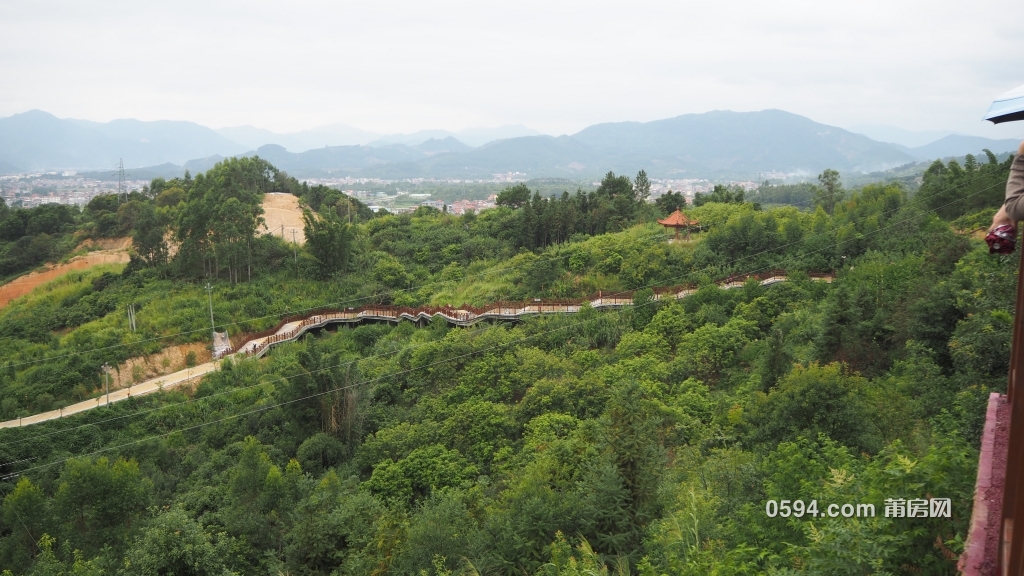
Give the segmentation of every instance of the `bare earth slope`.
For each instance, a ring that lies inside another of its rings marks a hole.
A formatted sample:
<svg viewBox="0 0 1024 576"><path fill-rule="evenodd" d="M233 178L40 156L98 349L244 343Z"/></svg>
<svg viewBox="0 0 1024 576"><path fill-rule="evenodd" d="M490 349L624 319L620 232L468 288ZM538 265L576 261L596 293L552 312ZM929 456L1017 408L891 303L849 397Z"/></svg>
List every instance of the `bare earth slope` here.
<svg viewBox="0 0 1024 576"><path fill-rule="evenodd" d="M305 244L304 227L302 216L302 210L299 205L299 199L294 195L287 193L266 193L263 204L266 227L262 231L282 238L288 242L296 241L300 245Z"/></svg>
<svg viewBox="0 0 1024 576"><path fill-rule="evenodd" d="M128 263L129 259L128 249L131 244L130 238L119 238L102 241L99 245L103 249L91 252L75 258L65 264L50 264L45 270L32 272L19 277L4 285L0 286L0 308L5 307L10 301L29 293L37 287L72 271L87 269L100 264Z"/></svg>
<svg viewBox="0 0 1024 576"><path fill-rule="evenodd" d="M4 307L12 300L29 293L37 287L72 271L83 270L99 264L127 263L129 259L128 249L132 246L130 238L103 239L95 244L102 249L75 258L68 263L47 265L47 269L23 275L0 287L0 308ZM304 226L298 198L292 194L282 193L267 193L263 205L267 227L261 232L283 237L288 242L295 241L300 245L305 244Z"/></svg>

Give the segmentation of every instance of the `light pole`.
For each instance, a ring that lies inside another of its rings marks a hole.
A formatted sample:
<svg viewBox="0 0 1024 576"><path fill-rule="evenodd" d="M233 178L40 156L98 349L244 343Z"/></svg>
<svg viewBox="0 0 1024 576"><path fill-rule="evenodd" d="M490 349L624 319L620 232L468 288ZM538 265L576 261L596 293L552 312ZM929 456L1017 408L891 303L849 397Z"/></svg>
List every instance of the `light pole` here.
<svg viewBox="0 0 1024 576"><path fill-rule="evenodd" d="M106 362L102 367L104 371L105 377L105 386L106 400L106 404L108 407L110 402L109 391L109 372L110 366Z"/></svg>

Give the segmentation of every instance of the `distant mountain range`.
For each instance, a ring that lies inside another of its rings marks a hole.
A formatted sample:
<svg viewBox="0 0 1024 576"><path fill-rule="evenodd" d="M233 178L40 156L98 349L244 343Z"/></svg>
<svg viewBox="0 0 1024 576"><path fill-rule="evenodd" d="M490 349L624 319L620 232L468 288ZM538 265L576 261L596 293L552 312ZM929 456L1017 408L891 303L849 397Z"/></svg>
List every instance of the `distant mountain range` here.
<svg viewBox="0 0 1024 576"><path fill-rule="evenodd" d="M909 148L913 148L922 146L954 133L950 131L935 130L919 131L908 130L886 125L868 124L860 124L847 128L852 132L865 135L877 141L897 144Z"/></svg>
<svg viewBox="0 0 1024 576"><path fill-rule="evenodd" d="M923 160L980 153L983 147L997 153L1016 150L1018 141L951 135L914 148L884 142L777 109L757 112L716 111L648 122L599 123L570 136L542 136L522 126L466 130L456 133L438 130L384 136L341 125L282 135L249 126L214 130L189 122L119 120L106 123L59 119L45 112L33 111L0 119L0 173L65 169L112 169L122 157L136 179L203 171L227 156L260 155L294 176L439 177L485 178L497 173L522 172L531 177L591 178L607 172L633 173L642 168L654 177L695 178L752 178L767 172L816 174L826 167L848 172L872 172Z"/></svg>
<svg viewBox="0 0 1024 576"><path fill-rule="evenodd" d="M700 173L741 173L749 175L767 171L790 172L808 171L816 173L826 167L852 171L869 172L903 164L915 160L912 156L891 146L842 129L818 123L799 115L777 110L743 113L721 111L685 115L646 123L628 122L594 125L576 134L573 138L616 160L617 167L633 166L642 163L653 173L677 174Z"/></svg>
<svg viewBox="0 0 1024 576"><path fill-rule="evenodd" d="M1010 139L995 140L982 137L952 134L925 145L905 150L920 160L926 160L964 155L970 153L977 155L981 154L983 149L988 149L992 152L998 154L1004 152L1015 152L1020 144L1020 140Z"/></svg>
<svg viewBox="0 0 1024 576"><path fill-rule="evenodd" d="M6 166L6 173L71 168L115 168L122 157L129 166L143 166L168 162L182 164L191 159L215 154L230 155L244 153L247 148L218 134L213 130L190 122L121 120L104 123L58 118L46 112L35 110L0 119L0 167Z"/></svg>
<svg viewBox="0 0 1024 576"><path fill-rule="evenodd" d="M462 150L497 139L538 134L523 126L504 126L496 128L471 128L455 133L439 130L406 134L384 135L337 124L291 134L276 134L270 131L248 126L214 130L191 122L119 120L104 123L73 119L60 119L44 111L34 110L0 119L0 174L60 169L112 169L122 158L128 168L151 167L167 163L182 166L191 160L217 156L240 155L268 144L275 144L295 152L306 151L341 145L365 145L381 147L397 144L416 146L432 139L442 141L457 137ZM455 148L448 143L445 148L454 152Z"/></svg>
<svg viewBox="0 0 1024 576"><path fill-rule="evenodd" d="M247 150L253 150L267 144L276 144L295 152L328 146L366 144L380 137L381 135L338 124L295 133L279 134L251 126L229 127L215 130L218 134L245 146Z"/></svg>
<svg viewBox="0 0 1024 576"><path fill-rule="evenodd" d="M216 132L227 138L253 149L269 144L276 144L294 153L330 146L365 145L374 146L385 146L393 144L418 145L432 139L441 140L452 137L473 148L495 140L541 134L522 125L508 125L495 128L470 128L455 132L443 130L425 130L407 134L398 134L386 135L364 131L342 124L335 124L296 133L277 134L270 131L249 126L233 127L217 129Z"/></svg>

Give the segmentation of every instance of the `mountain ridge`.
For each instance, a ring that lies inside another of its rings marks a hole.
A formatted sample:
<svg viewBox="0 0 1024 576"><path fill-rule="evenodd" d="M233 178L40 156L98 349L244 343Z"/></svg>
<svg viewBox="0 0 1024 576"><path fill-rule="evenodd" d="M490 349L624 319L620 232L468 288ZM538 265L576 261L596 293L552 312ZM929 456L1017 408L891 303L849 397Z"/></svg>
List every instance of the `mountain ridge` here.
<svg viewBox="0 0 1024 576"><path fill-rule="evenodd" d="M0 119L0 161L27 170L72 169L114 167L122 158L128 166L146 166L169 162L181 164L191 159L219 153L229 155L244 153L244 147L219 135L211 129L194 123L182 121L144 121L125 119L104 123L76 120L64 120L41 110L30 111Z"/></svg>
<svg viewBox="0 0 1024 576"><path fill-rule="evenodd" d="M632 173L643 168L653 177L688 178L753 178L762 173L815 174L828 167L848 172L874 172L922 160L980 152L986 146L998 153L1016 142L950 135L917 149L883 142L786 111L770 109L754 112L713 111L644 122L613 122L591 125L570 136L530 135L497 139L475 147L448 131L434 130L380 138L363 144L326 145L295 153L278 143L247 148L226 137L226 133L183 121L146 122L129 119L100 123L81 120L64 120L37 110L0 119L0 171L113 168L122 157L127 167L167 174L170 164L195 172L209 168L223 157L260 155L296 177L351 176L391 178L418 177L488 178L499 173L520 172L532 177L590 178L607 172ZM265 138L274 133L251 127L235 127L257 135ZM510 134L529 129L512 125ZM332 131L350 128L333 124Z"/></svg>
<svg viewBox="0 0 1024 576"><path fill-rule="evenodd" d="M496 140L532 135L539 135L540 133L520 124L499 126L494 128L482 127L465 128L454 132L440 129L424 130L408 133L382 134L358 129L344 124L331 124L307 130L282 134L251 126L238 126L221 128L214 130L227 138L245 145L252 151L266 144L277 144L294 153L299 153L318 148L333 146L363 145L368 146L385 146L395 144L417 146L431 139L440 140L452 137L470 147L477 147Z"/></svg>
<svg viewBox="0 0 1024 576"><path fill-rule="evenodd" d="M910 153L922 160L960 156L970 153L976 156L981 155L986 148L996 154L1007 152L1015 152L1020 144L1019 140L1011 139L994 140L982 137L956 134L951 134L923 146L908 149Z"/></svg>

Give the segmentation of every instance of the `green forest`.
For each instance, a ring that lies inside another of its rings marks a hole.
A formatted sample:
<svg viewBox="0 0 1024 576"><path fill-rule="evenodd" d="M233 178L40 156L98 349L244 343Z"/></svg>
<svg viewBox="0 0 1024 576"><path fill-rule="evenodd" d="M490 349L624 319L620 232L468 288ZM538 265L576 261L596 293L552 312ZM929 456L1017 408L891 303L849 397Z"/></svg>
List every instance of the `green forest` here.
<svg viewBox="0 0 1024 576"><path fill-rule="evenodd" d="M988 393L1005 390L1019 257L990 255L977 233L1000 205L1010 160L933 163L914 192L895 182L845 189L837 172L826 170L814 185L744 192L720 186L690 205L679 195L651 203L647 177L607 174L596 189L547 196L522 184L501 191L496 209L458 216L423 207L408 215L376 213L333 189L302 184L259 158L228 159L203 174L153 183L128 197L98 196L84 209L0 210L0 275L10 277L68 255L87 238L133 237L131 262L69 273L0 310L0 420L18 418L101 395L104 363L115 365L174 345L210 341L210 300L215 324L240 341L304 310L383 304L407 306L584 297L599 292L630 291L633 306L454 329L439 318L425 326L373 324L327 330L275 348L261 360L228 360L193 388L172 389L38 425L0 429L0 565L6 574L542 575L955 574L970 518L980 436ZM265 192L294 193L306 209L304 247L260 232ZM874 517L769 516L769 500L876 506ZM885 499L950 498L950 517L885 517ZM702 227L680 242L655 222L679 207ZM716 281L784 269L788 282L721 289ZM654 300L655 288L692 285L697 292L679 300ZM131 330L125 308L136 308L137 328ZM817 272L835 275L831 283L811 280Z"/></svg>

